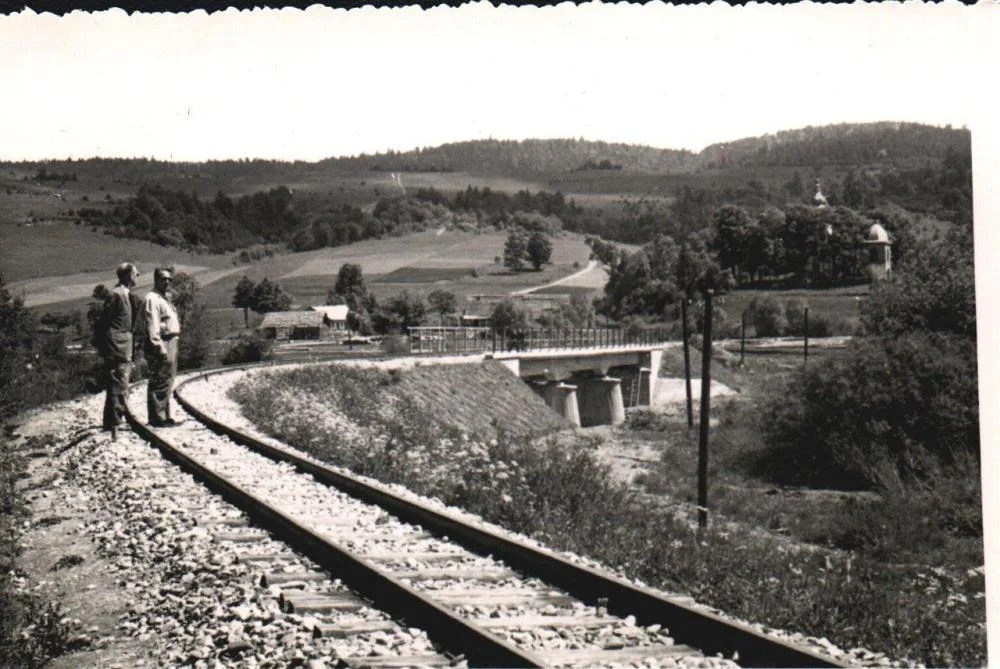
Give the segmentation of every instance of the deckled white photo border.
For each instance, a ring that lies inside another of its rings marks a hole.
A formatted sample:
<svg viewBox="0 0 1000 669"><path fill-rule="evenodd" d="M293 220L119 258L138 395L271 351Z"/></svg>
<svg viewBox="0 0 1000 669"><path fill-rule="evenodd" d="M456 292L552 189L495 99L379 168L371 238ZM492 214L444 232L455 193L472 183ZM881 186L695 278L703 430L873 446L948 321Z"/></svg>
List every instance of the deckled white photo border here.
<svg viewBox="0 0 1000 669"><path fill-rule="evenodd" d="M651 144L668 148L671 134L654 134L646 142L632 132L662 110L664 123L693 123L672 107L694 106L707 95L737 114L774 109L775 122L761 133L823 123L784 121L777 111L789 89L815 106L859 110L858 118L846 113L826 121L919 120L919 107L910 118L862 118L873 96L880 95L878 72L885 91L902 80L923 88L929 106L938 92L954 103L936 105L972 132L983 471L989 621L997 621L998 580L994 575L1000 540L996 527L1000 497L997 490L998 454L998 317L995 293L1000 285L1000 214L996 191L1000 169L1000 135L995 85L1000 76L1000 4L989 2L970 7L953 2L933 5L914 2L842 5L749 5L737 8L718 2L702 6L569 4L542 8L472 4L460 7L343 10L325 8L130 16L120 10L58 17L26 11L0 16L0 77L8 94L0 109L0 160L113 154L185 159L240 157L212 154L212 141L173 152L192 131L182 109L203 113L200 100L185 100L184 82L171 78L171 64L181 61L202 34L207 68L227 57L226 47L261 30L280 36L269 43L277 67L283 67L282 45L294 55L298 34L349 23L361 32L346 36L360 45L356 68L376 62L366 78L350 75L351 89L339 90L338 78L349 74L332 67L327 81L317 81L317 105L364 105L382 86L402 90L393 127L392 115L377 113L375 119L386 125L386 143L357 144L369 152L490 136L517 138L515 127L501 123L506 116L525 117L525 106L540 116L563 95L578 106L563 109L544 124L527 124L520 138L567 136ZM784 82L772 72L761 71L760 95L747 95L745 82L727 82L745 92L739 101L712 89L712 74L755 57L747 42L726 43L734 23L748 34L759 33L758 49L785 53L784 67L798 75L825 36L846 28L865 38L834 52L843 68L857 73L858 90L845 89L842 78L819 66L814 77L788 76ZM465 92L466 118L481 118L479 125L464 125L462 137L418 132L406 147L407 127L434 123L418 111L444 87ZM686 57L663 62L647 42L637 39L628 58L618 52L629 48L628 32L646 35L659 23L685 22L693 17L705 18L705 27L689 35L692 46ZM85 60L108 44L102 25L121 37L119 67L74 81L52 76L30 79L50 61L70 67L74 56ZM433 73L420 69L422 54L398 52L388 61L374 56L396 45L431 43L412 39L412 31L430 31L446 55L453 42L452 59L442 58ZM617 97L606 113L623 110L621 128L573 122L600 99L598 79L618 79L609 88ZM273 142L248 149L247 155L295 157L296 147L314 144L308 123ZM498 85L495 97L467 74L479 68L487 78L505 61L523 70L522 90ZM143 52L163 43L143 40L140 27L165 22L173 22L175 48L163 50L160 60L144 58ZM512 23L491 60L481 52L470 59L466 51L476 46L467 36L491 35L489 26ZM121 72L163 84L150 95L168 109L164 116L145 106L142 86L131 92L132 104L118 95L136 83ZM639 69L660 98L627 95ZM565 52L565 36L586 30L590 52ZM655 83L672 78L691 85L699 68L709 73L697 93L682 84L672 89ZM592 91L570 61L587 57L595 68ZM258 129L279 124L282 116L272 109L269 116L251 118ZM230 78L245 84L254 81L234 58ZM916 76L900 53L922 60L927 76ZM761 132L720 132L712 141L724 141ZM990 658L999 658L997 634L989 634ZM817 18L812 33L802 33L802 16ZM616 66L602 69L594 55L605 54ZM425 98L414 94L413 78L423 79ZM130 132L133 144L122 147L114 138ZM100 141L70 146L89 133ZM159 62L162 70L129 69ZM703 114L702 124L712 127L715 116ZM640 113L635 109L648 103L659 107ZM80 120L96 104L97 109L87 123ZM218 143L226 141L225 128L219 124ZM100 105L107 98L117 101L115 108ZM559 85L570 76L576 89ZM529 69L532 58L543 77ZM540 58L550 41L549 59ZM72 35L92 35L72 43ZM71 51L60 51L68 38Z"/></svg>

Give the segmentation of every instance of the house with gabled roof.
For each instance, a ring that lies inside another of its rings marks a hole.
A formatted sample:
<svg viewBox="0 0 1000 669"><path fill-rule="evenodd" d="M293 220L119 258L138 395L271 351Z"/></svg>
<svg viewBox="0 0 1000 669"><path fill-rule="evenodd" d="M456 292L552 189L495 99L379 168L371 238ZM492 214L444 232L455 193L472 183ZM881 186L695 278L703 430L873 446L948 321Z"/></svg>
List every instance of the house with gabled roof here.
<svg viewBox="0 0 1000 669"><path fill-rule="evenodd" d="M257 329L264 337L277 340L314 339L320 339L324 321L323 313L310 310L308 311L295 311L273 312L266 313L263 320Z"/></svg>
<svg viewBox="0 0 1000 669"><path fill-rule="evenodd" d="M347 330L347 321L349 310L348 305L321 305L317 306L313 306L311 310L323 314L323 322L326 326L328 330L338 332Z"/></svg>

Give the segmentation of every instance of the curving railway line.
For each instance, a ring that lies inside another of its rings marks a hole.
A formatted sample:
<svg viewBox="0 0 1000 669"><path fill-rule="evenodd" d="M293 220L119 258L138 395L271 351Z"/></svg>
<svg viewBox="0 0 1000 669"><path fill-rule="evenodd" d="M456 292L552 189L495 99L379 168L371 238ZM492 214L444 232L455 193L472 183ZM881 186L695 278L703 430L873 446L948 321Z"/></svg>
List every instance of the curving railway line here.
<svg viewBox="0 0 1000 669"><path fill-rule="evenodd" d="M777 639L693 605L690 600L647 589L459 517L266 440L261 440L216 420L187 392L193 384L233 368L191 375L174 390L185 422L177 428L152 430L145 425L144 392L132 392L127 419L135 432L246 515L216 528L215 540L239 545L240 560L252 565L277 610L306 617L314 637L343 642L337 653L345 667L457 666L493 667L730 666L807 667L847 666L830 657ZM378 637L385 653L352 655L351 637Z"/></svg>

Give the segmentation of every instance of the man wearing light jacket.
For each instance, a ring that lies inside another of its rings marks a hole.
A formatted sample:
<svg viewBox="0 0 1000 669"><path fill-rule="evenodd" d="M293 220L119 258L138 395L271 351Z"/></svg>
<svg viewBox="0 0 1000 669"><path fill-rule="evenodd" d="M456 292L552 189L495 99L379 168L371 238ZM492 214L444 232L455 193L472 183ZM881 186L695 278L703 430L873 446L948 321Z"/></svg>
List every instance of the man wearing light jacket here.
<svg viewBox="0 0 1000 669"><path fill-rule="evenodd" d="M170 415L170 399L177 370L178 339L180 332L180 323L177 312L169 298L169 291L172 280L170 269L159 268L154 271L154 289L146 295L144 305L147 333L144 350L149 369L147 392L148 424L153 427L167 427L179 424Z"/></svg>

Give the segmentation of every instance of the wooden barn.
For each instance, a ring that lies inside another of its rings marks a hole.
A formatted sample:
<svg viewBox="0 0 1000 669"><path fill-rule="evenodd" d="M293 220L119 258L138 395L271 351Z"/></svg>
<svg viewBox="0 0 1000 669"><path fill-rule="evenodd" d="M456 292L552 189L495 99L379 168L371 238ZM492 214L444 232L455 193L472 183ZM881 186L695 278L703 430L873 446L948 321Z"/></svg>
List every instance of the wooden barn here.
<svg viewBox="0 0 1000 669"><path fill-rule="evenodd" d="M280 340L320 339L324 321L323 313L311 310L305 311L271 312L266 314L258 329L265 338Z"/></svg>

